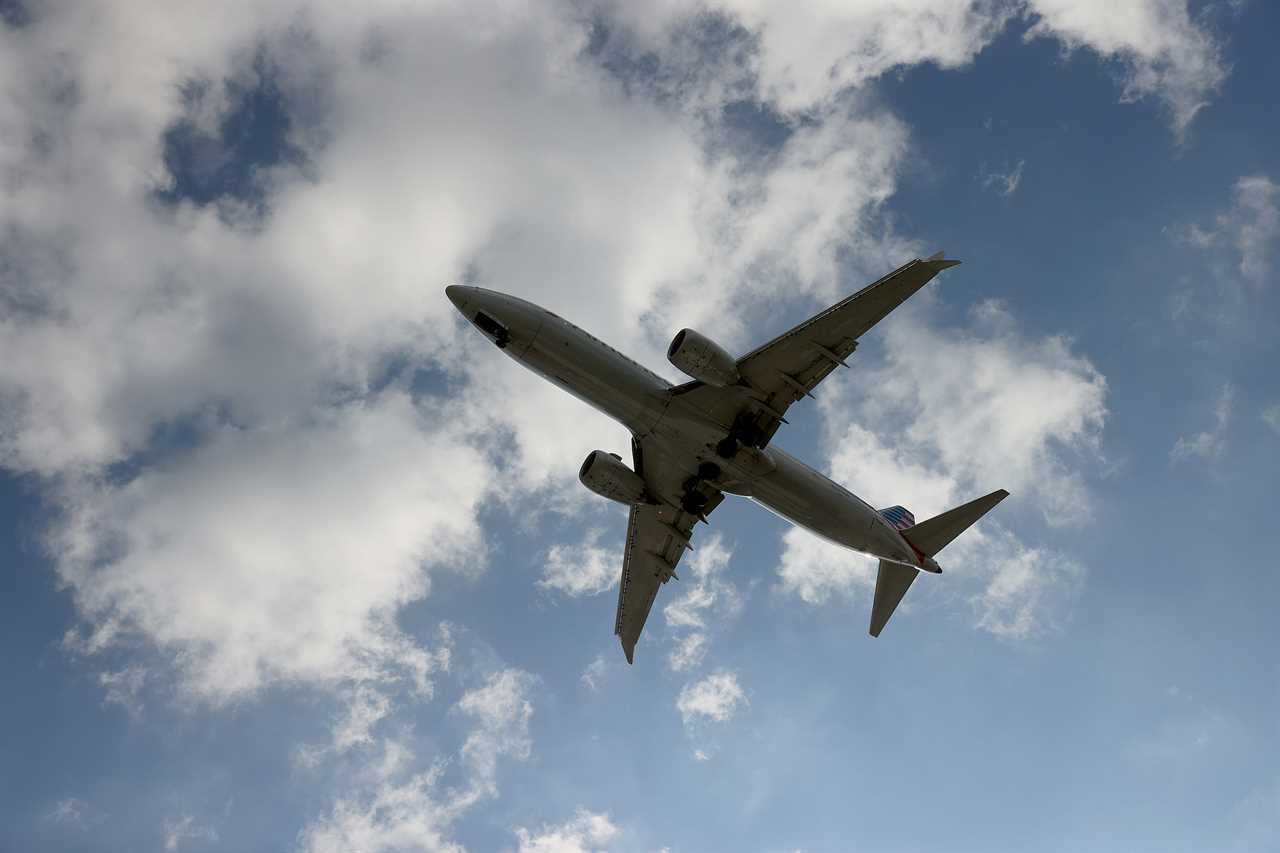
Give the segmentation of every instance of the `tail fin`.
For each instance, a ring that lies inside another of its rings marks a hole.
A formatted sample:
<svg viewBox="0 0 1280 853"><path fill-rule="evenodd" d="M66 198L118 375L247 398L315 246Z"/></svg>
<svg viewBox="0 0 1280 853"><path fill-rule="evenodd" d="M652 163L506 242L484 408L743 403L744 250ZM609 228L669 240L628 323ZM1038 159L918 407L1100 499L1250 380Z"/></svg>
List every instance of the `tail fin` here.
<svg viewBox="0 0 1280 853"><path fill-rule="evenodd" d="M901 534L912 546L926 557L931 558L1010 494L1002 489L902 530ZM889 619L917 576L918 570L910 566L881 560L879 564L871 617L870 636L878 637Z"/></svg>
<svg viewBox="0 0 1280 853"><path fill-rule="evenodd" d="M1001 489L917 524L901 533L911 545L928 557L933 557L960 534L993 508L1009 494L1006 490Z"/></svg>

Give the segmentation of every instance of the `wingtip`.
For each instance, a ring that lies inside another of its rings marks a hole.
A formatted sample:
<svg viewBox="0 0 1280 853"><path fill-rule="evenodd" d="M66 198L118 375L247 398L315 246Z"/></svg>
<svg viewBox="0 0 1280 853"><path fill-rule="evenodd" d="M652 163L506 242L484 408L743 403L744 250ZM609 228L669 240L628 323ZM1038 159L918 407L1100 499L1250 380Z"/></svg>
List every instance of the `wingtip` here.
<svg viewBox="0 0 1280 853"><path fill-rule="evenodd" d="M940 250L924 260L940 270L939 271L959 265L961 261L953 259L946 259L944 251Z"/></svg>

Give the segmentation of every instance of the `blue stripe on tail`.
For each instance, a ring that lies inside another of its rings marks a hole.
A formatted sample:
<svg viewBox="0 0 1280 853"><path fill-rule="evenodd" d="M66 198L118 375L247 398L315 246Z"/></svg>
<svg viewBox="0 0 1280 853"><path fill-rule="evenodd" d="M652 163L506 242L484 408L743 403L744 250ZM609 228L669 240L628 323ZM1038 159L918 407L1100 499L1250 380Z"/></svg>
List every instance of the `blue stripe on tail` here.
<svg viewBox="0 0 1280 853"><path fill-rule="evenodd" d="M879 513L897 529L902 531L915 525L914 515L908 510L901 506L896 505L891 507L879 510Z"/></svg>

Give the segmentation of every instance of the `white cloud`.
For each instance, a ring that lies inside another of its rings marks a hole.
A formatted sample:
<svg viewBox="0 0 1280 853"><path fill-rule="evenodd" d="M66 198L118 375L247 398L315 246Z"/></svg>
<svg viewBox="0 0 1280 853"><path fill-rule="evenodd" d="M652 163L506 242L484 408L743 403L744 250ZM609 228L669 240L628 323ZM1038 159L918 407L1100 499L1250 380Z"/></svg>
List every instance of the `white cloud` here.
<svg viewBox="0 0 1280 853"><path fill-rule="evenodd" d="M615 586L620 575L621 543L612 541L604 546L597 545L601 535L601 530L596 529L589 532L581 543L575 545L555 544L546 553L543 573L537 583L541 588L555 590L572 597L597 595Z"/></svg>
<svg viewBox="0 0 1280 853"><path fill-rule="evenodd" d="M5 30L5 62L24 69L13 97L0 104L0 124L13 139L45 138L44 149L5 148L5 248L18 280L0 324L0 458L7 467L49 476L67 523L53 544L61 576L75 592L93 651L125 633L140 635L172 655L193 693L220 702L277 680L327 685L395 675L406 655L417 670L431 669L430 654L395 628L396 609L426 594L431 568L476 560L480 548L474 514L481 498L553 491L588 498L572 481L578 457L626 434L560 391L530 378L459 326L439 286L464 277L528 294L553 307L581 306L572 319L654 362L675 321L713 316L733 292L744 311L774 299L772 270L789 270L799 287L817 292L834 288L838 250L876 251L880 207L892 192L907 133L892 116L857 104L798 131L769 162L737 162L697 120L631 96L581 52L588 32L577 13L552 5L446 3L420 10L317 2L249 5L223 21L165 3L149 9L156 25L135 33L119 8L52 7L18 37ZM220 86L224 79L252 80L260 49L293 116L292 142L308 156L305 174L284 165L263 175L268 215L252 222L232 205L165 208L149 195L168 181L162 134L180 119L212 131L234 105ZM373 392L390 363L443 368L459 387L446 416L441 399L422 399L416 412L397 390ZM208 80L212 95L192 107L179 96L190 80ZM345 435L380 430L376 445ZM733 341L740 326L715 331Z"/></svg>
<svg viewBox="0 0 1280 853"><path fill-rule="evenodd" d="M1239 178L1232 187L1232 201L1228 207L1215 215L1209 224L1191 224L1172 229L1176 239L1195 248L1218 253L1219 258L1230 257L1235 270L1227 270L1224 263L1214 276L1219 291L1231 296L1239 296L1239 279L1254 286L1265 284L1271 275L1273 259L1280 243L1280 187L1267 176L1259 174Z"/></svg>
<svg viewBox="0 0 1280 853"><path fill-rule="evenodd" d="M215 829L209 826L197 824L193 816L188 814L176 818L166 819L163 824L164 844L164 849L171 852L177 850L191 840L210 844L218 842L218 835Z"/></svg>
<svg viewBox="0 0 1280 853"><path fill-rule="evenodd" d="M115 671L100 672L98 679L99 684L105 690L105 703L122 705L134 718L141 714L142 706L140 695L148 674L144 666L134 665Z"/></svg>
<svg viewBox="0 0 1280 853"><path fill-rule="evenodd" d="M868 417L902 425L891 442L903 460L935 462L942 477L988 491L1001 486L1040 505L1051 524L1075 523L1089 518L1089 498L1073 462L1098 454L1106 414L1106 381L1087 359L1072 352L1072 341L1057 334L1034 340L1019 333L1013 316L999 303L985 302L975 307L971 330L938 328L910 308L880 331L888 353L884 364L841 378L868 409ZM880 506L903 502L899 483L875 480L862 491ZM950 507L927 503L910 507L920 519ZM847 468L837 471L838 476L858 474L865 463L847 453ZM828 393L823 413L834 413L840 400ZM923 497L928 501L940 496L936 478Z"/></svg>
<svg viewBox="0 0 1280 853"><path fill-rule="evenodd" d="M999 195L1007 197L1016 192L1021 180L1026 160L1020 158L1014 166L1003 171L993 170L987 170L985 163L980 170L979 176L982 188L991 190Z"/></svg>
<svg viewBox="0 0 1280 853"><path fill-rule="evenodd" d="M887 360L830 379L820 402L829 437L831 476L877 506L904 505L921 521L997 487L1009 488L1019 501L1038 507L1051 524L1080 523L1090 516L1090 498L1075 464L1099 456L1105 413L1105 379L1060 336L1031 341L1019 333L1007 309L990 302L977 307L972 331L934 328L923 312L929 297L923 297L924 306L910 308L883 327ZM940 583L966 584L975 627L1012 640L1034 636L1058 625L1058 612L1077 590L1084 570L1076 561L1049 549L1031 546L998 525L998 516L966 532L938 558L947 570ZM778 572L782 589L814 605L836 596L870 599L877 563L794 528L785 534ZM849 410L862 411L864 422L847 423ZM875 432L863 424L878 423ZM906 604L921 600L918 592Z"/></svg>
<svg viewBox="0 0 1280 853"><path fill-rule="evenodd" d="M71 797L58 801L50 812L46 814L44 819L53 823L83 826L85 822L86 803L78 798Z"/></svg>
<svg viewBox="0 0 1280 853"><path fill-rule="evenodd" d="M668 666L675 671L688 671L701 663L707 652L710 634L725 621L734 617L741 610L742 598L736 587L724 576L734 551L724 544L722 534L716 533L699 542L694 552L686 557L681 566L682 579L677 590L679 594L668 602L663 609L667 624L677 639L668 656Z"/></svg>
<svg viewBox="0 0 1280 853"><path fill-rule="evenodd" d="M1240 178L1234 186L1234 207L1228 218L1235 232L1233 242L1240 255L1239 270L1244 277L1260 282L1269 276L1271 269L1271 258L1280 239L1280 187L1267 176L1254 175Z"/></svg>
<svg viewBox="0 0 1280 853"><path fill-rule="evenodd" d="M822 604L835 593L853 599L861 592L870 592L875 586L876 560L826 541L800 527L792 527L782 535L782 549L778 571L783 590L796 595L809 604Z"/></svg>
<svg viewBox="0 0 1280 853"><path fill-rule="evenodd" d="M597 655L588 665L584 670L581 676L581 680L585 687L594 692L599 690L601 684L608 670L608 665L603 655Z"/></svg>
<svg viewBox="0 0 1280 853"><path fill-rule="evenodd" d="M441 663L436 654L399 630L394 619L397 607L428 594L430 569L467 565L480 547L474 512L488 472L476 453L450 434L433 430L404 395L389 392L369 402L321 412L305 427L274 430L219 430L208 443L124 484L78 485L65 495L70 520L52 541L62 579L72 588L83 614L111 630L90 642L90 649L110 641L112 632L139 632L174 654L189 694L214 702L227 701L277 679L323 684L404 678L420 691L429 690L429 676Z"/></svg>
<svg viewBox="0 0 1280 853"><path fill-rule="evenodd" d="M356 850L366 853L391 853L395 851L420 851L424 853L462 853L463 847L450 840L451 828L455 815L436 790L444 766L436 764L428 771L405 776L401 764L401 757L374 772L372 782L363 789L338 799L328 814L307 825L298 835L298 848L309 853L345 853ZM388 750L404 749L388 745Z"/></svg>
<svg viewBox="0 0 1280 853"><path fill-rule="evenodd" d="M460 798L468 802L478 797L496 795L496 767L498 757L510 756L523 760L529 756L532 746L529 731L529 723L534 708L527 697L533 682L533 676L516 669L506 669L491 676L484 686L467 691L458 703L459 710L475 720L475 727L461 749L462 762L470 773L471 789Z"/></svg>
<svg viewBox="0 0 1280 853"><path fill-rule="evenodd" d="M738 683L737 675L734 671L720 670L700 680L686 684L679 695L676 704L686 727L702 722L725 722L731 719L740 707L749 704L744 691Z"/></svg>
<svg viewBox="0 0 1280 853"><path fill-rule="evenodd" d="M1155 96L1169 111L1175 132L1181 135L1226 79L1229 69L1222 57L1222 49L1209 32L1192 20L1186 0L1132 0L1120 4L1106 0L1028 0L1025 9L1035 22L1026 37L1049 36L1061 41L1068 49L1085 47L1104 58L1116 60L1125 68L1120 80L1125 101Z"/></svg>
<svg viewBox="0 0 1280 853"><path fill-rule="evenodd" d="M1263 410L1261 414L1262 420L1274 431L1280 434L1280 404L1275 404Z"/></svg>
<svg viewBox="0 0 1280 853"><path fill-rule="evenodd" d="M655 48L667 71L691 60L691 40L676 37L708 11L730 16L747 29L733 57L706 57L711 70L661 103L625 89L584 50L592 33L580 6L494 1L416 6L251 2L216 20L177 3L148 6L153 25L138 31L133 7L52 6L19 35L0 32L0 72L16 82L0 106L5 138L44 140L0 150L7 200L0 222L15 279L0 318L0 464L55 481L67 525L54 542L61 576L75 592L92 650L127 632L147 639L176 660L191 693L218 702L278 681L331 686L404 677L425 688L436 657L395 625L397 609L428 594L430 571L480 560L475 510L485 496L563 508L591 498L572 483L577 458L626 434L556 388L534 381L458 325L439 287L461 278L518 292L550 306L657 367L669 332L733 312L712 334L734 347L748 342L745 317L788 297L826 301L853 265L881 271L911 251L885 212L910 149L909 129L859 88L893 68L926 62L952 68L968 62L1018 13L1037 20L1035 31L1124 62L1128 94L1163 98L1182 127L1222 78L1216 45L1177 3L1139 3L1125 17L1096 3L1076 12L1059 3L853 3L796 16L783 3L668 3L637 14L629 3L596 9L620 40ZM1104 414L1102 380L1059 339L954 342L904 383L925 409L906 437L948 481L1000 480L1062 521L1087 515L1087 494L1065 460L1095 440ZM261 55L292 114L291 143L306 154L306 169L278 166L260 174L268 215L256 220L235 204L158 206L151 191L168 183L163 133L181 119L212 132L233 106L221 82L254 80ZM713 118L721 104L754 92L792 121L790 138L766 158L736 154ZM392 363L445 370L455 395L411 405L396 389L374 392ZM931 383L925 374L970 360L986 383ZM945 433L964 440L925 439L954 410L988 418ZM673 664L692 666L707 642L693 629L680 641ZM345 431L384 429L378 448L351 442ZM901 336L893 345L907 366L925 349ZM210 83L205 100L183 101L192 79ZM606 583L590 551L586 588ZM445 494L438 501L422 489L423 470Z"/></svg>
<svg viewBox="0 0 1280 853"><path fill-rule="evenodd" d="M1052 549L1025 546L1015 535L996 525L991 528L980 536L973 535L965 542L957 543L955 550L948 552L948 568L975 576L982 585L981 591L970 595L969 600L975 612L977 627L1005 640L1027 640L1059 628L1061 612L1077 592L1085 574L1084 565Z"/></svg>
<svg viewBox="0 0 1280 853"><path fill-rule="evenodd" d="M384 739L381 753L354 775L352 790L338 797L329 811L303 828L298 835L298 848L309 853L343 853L354 850L372 853L413 850L425 853L460 853L465 849L451 838L455 822L482 799L497 795L497 763L499 758L527 759L532 746L527 726L533 710L528 694L534 679L526 672L508 668L492 673L483 685L466 692L455 707L475 722L458 755L465 777L461 787L442 790L440 783L449 762L437 761L424 771L412 772L415 757L404 743Z"/></svg>
<svg viewBox="0 0 1280 853"><path fill-rule="evenodd" d="M589 853L600 848L594 846L606 844L619 836L620 831L607 814L591 812L580 808L574 818L558 826L543 826L536 834L521 826L515 830L519 844L517 853Z"/></svg>
<svg viewBox="0 0 1280 853"><path fill-rule="evenodd" d="M1230 383L1225 383L1220 390L1213 408L1213 425L1209 430L1178 438L1170 451L1170 459L1174 464L1197 457L1210 460L1220 457L1226 447L1227 435L1233 407L1234 389Z"/></svg>
<svg viewBox="0 0 1280 853"><path fill-rule="evenodd" d="M966 65L1001 33L1010 19L1018 15L1033 21L1027 37L1053 37L1069 50L1084 48L1119 65L1123 101L1155 97L1167 108L1175 131L1181 135L1197 113L1219 89L1229 73L1217 40L1191 18L1186 0L1136 0L1119 4L1098 0L937 0L907 3L866 1L831 4L797 15L789 5L775 0L722 0L718 2L670 2L646 7L643 16L618 3L648 50L657 51L664 61L663 84L688 98L690 88L697 90L695 101L715 103L753 95L786 115L814 114L831 108L845 91L862 87L894 69L929 63L948 69ZM691 27L694 14L723 14L746 30L746 37L731 41L727 57L708 75L679 34Z"/></svg>

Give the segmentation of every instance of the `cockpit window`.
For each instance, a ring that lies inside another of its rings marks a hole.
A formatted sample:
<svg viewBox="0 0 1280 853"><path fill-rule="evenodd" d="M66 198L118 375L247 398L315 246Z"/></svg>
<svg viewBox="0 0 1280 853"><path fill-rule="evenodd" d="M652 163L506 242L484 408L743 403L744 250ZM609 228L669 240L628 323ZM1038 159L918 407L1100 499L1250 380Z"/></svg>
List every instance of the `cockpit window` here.
<svg viewBox="0 0 1280 853"><path fill-rule="evenodd" d="M505 347L510 339L510 334L506 327L489 315L483 312L477 312L474 322L477 327L488 336L492 338L500 348Z"/></svg>

